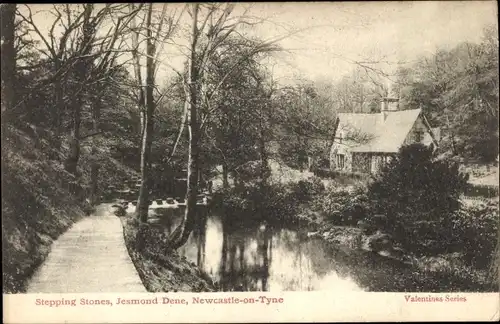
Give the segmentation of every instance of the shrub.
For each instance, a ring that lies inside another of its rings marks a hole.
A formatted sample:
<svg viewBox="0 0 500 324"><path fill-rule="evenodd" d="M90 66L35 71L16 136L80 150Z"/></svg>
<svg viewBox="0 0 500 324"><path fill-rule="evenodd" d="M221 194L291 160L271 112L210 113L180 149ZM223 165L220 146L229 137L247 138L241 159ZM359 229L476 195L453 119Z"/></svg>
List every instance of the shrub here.
<svg viewBox="0 0 500 324"><path fill-rule="evenodd" d="M362 179L360 180L367 178L367 175L363 173L353 172L349 172L336 170L332 170L328 168L315 168L314 171L315 175L322 177L334 179L338 178L355 179Z"/></svg>
<svg viewBox="0 0 500 324"><path fill-rule="evenodd" d="M453 214L454 218L454 225L457 230L455 234L459 236L454 239L464 248L464 258L466 262L475 267L480 268L485 268L491 265L495 257L495 250L499 240L498 234L499 220L499 211L497 203L488 203L483 205L467 207Z"/></svg>
<svg viewBox="0 0 500 324"><path fill-rule="evenodd" d="M222 206L231 214L233 218L243 214L246 219L250 217L255 220L264 218L270 221L293 221L300 205L309 202L317 195L321 193L325 190L320 178L313 178L310 180L302 180L285 184L279 183L267 184L263 185L252 181L241 186L220 190L214 194L214 205L218 206Z"/></svg>
<svg viewBox="0 0 500 324"><path fill-rule="evenodd" d="M215 206L222 206L227 209L232 210L239 210L254 211L254 203L259 200L256 196L257 194L255 185L246 185L248 186L234 187L219 190L215 192L213 198L213 202Z"/></svg>
<svg viewBox="0 0 500 324"><path fill-rule="evenodd" d="M289 184L290 190L292 194L297 200L299 202L308 202L316 196L324 192L325 187L321 179L317 177L312 178L307 180L299 180L298 182Z"/></svg>
<svg viewBox="0 0 500 324"><path fill-rule="evenodd" d="M365 191L361 188L357 188L353 191L343 190L345 189L329 188L324 194L317 197L312 204L313 209L321 211L329 221L337 225L357 225L358 222L366 217L370 212L370 205Z"/></svg>
<svg viewBox="0 0 500 324"><path fill-rule="evenodd" d="M444 160L434 160L432 150L420 144L414 144L401 148L398 155L386 166L369 186L368 199L373 202L373 215L385 215L385 217L370 221L378 226L381 231L390 235L406 249L419 253L439 253L454 250L457 246L455 220L454 214L461 207L459 198L467 186L467 176L459 172L457 164L452 164Z"/></svg>

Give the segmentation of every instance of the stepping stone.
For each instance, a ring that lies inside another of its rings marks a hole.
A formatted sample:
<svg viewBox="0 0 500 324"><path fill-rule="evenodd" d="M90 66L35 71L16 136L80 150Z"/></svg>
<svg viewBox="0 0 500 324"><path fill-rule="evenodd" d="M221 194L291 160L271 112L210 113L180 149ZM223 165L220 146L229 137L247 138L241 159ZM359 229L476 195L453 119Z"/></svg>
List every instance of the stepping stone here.
<svg viewBox="0 0 500 324"><path fill-rule="evenodd" d="M207 205L208 203L208 199L206 197L202 197L204 198L200 200L200 199L197 200L197 204L200 205Z"/></svg>
<svg viewBox="0 0 500 324"><path fill-rule="evenodd" d="M163 200L159 199L157 199L156 202L158 205L163 205Z"/></svg>
<svg viewBox="0 0 500 324"><path fill-rule="evenodd" d="M167 198L166 201L167 204L175 204L175 200L172 198Z"/></svg>

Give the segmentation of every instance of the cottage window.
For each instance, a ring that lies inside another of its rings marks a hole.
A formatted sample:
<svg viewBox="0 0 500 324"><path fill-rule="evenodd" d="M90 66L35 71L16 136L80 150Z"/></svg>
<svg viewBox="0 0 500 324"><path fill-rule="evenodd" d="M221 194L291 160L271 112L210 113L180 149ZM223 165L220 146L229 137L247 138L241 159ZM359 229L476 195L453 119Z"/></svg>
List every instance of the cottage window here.
<svg viewBox="0 0 500 324"><path fill-rule="evenodd" d="M423 137L423 131L421 130L416 130L414 133L414 139L416 143L420 143L422 141Z"/></svg>
<svg viewBox="0 0 500 324"><path fill-rule="evenodd" d="M338 169L344 169L345 163L345 155L343 154L337 154L336 157L336 164Z"/></svg>

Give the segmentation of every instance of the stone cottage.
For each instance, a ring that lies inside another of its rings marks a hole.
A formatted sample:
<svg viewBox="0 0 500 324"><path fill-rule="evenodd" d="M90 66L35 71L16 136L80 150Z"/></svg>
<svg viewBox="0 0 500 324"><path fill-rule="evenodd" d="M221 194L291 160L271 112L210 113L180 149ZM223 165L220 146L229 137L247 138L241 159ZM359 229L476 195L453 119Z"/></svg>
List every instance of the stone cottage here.
<svg viewBox="0 0 500 324"><path fill-rule="evenodd" d="M427 120L420 109L399 110L398 100L394 98L383 98L381 113L339 113L339 122L330 154L330 168L334 170L350 172L368 173L375 174L383 164L388 162L398 151L401 146L416 143L421 143L425 145L433 145L436 149L438 144L439 129L432 129Z"/></svg>

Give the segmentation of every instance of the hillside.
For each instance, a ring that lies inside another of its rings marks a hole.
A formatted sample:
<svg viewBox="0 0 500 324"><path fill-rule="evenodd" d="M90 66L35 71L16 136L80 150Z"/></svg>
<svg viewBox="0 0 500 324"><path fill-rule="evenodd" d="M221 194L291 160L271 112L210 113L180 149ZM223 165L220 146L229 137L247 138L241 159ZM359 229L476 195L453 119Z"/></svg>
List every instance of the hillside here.
<svg viewBox="0 0 500 324"><path fill-rule="evenodd" d="M89 181L85 168L79 170L82 176L76 183L72 176L64 170L62 162L49 160L51 134L38 129L32 125L28 125L22 129L7 125L2 128L2 228L3 254L2 258L4 293L24 292L26 281L47 256L52 242L75 222L90 212L92 207L84 200ZM104 155L99 158L101 165L100 185L103 189L110 183L119 181L131 175L134 171L124 167L117 161ZM76 186L80 189L81 197L76 197L70 193L70 186ZM88 157L84 154L79 166L89 166ZM61 155L66 154L64 146Z"/></svg>

